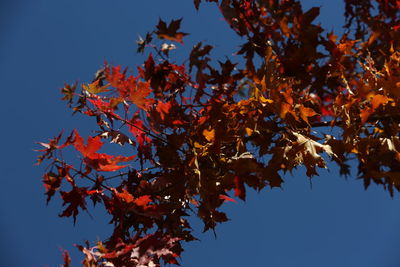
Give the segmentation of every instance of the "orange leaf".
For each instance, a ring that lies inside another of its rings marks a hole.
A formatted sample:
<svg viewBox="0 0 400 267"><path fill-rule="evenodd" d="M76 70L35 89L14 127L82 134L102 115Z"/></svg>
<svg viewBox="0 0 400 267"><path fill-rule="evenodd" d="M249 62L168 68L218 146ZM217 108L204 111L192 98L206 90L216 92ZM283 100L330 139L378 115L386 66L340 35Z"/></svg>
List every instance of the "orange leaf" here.
<svg viewBox="0 0 400 267"><path fill-rule="evenodd" d="M99 86L99 84L100 80L97 80L92 83L87 85L83 84L82 87L84 89L89 92L93 94L101 93L102 92L106 92L110 90L106 89L110 86L108 84L104 86Z"/></svg>
<svg viewBox="0 0 400 267"><path fill-rule="evenodd" d="M308 124L309 124L308 119L308 117L311 117L317 115L317 114L312 108L304 107L302 104L299 109L300 111L300 117Z"/></svg>
<svg viewBox="0 0 400 267"><path fill-rule="evenodd" d="M205 129L204 131L203 129L203 136L208 140L206 141L213 142L215 139L215 130L213 129L209 130Z"/></svg>
<svg viewBox="0 0 400 267"><path fill-rule="evenodd" d="M164 120L165 116L166 115L168 114L171 108L171 102L168 102L164 103L160 101L159 100L156 109L156 110L160 115L161 119Z"/></svg>
<svg viewBox="0 0 400 267"><path fill-rule="evenodd" d="M372 98L371 102L372 106L373 111L374 110L379 107L379 106L383 104L383 105L387 103L389 100L389 98L383 95L376 95Z"/></svg>
<svg viewBox="0 0 400 267"><path fill-rule="evenodd" d="M371 99L371 108L364 108L360 113L361 122L363 123L367 122L368 119L380 105L384 105L391 99L383 95L374 95Z"/></svg>
<svg viewBox="0 0 400 267"><path fill-rule="evenodd" d="M137 206L141 206L144 207L152 201L150 197L150 195L144 195L142 196L141 196L135 199L135 201L134 201Z"/></svg>
<svg viewBox="0 0 400 267"><path fill-rule="evenodd" d="M291 112L292 108L292 105L285 103L282 102L280 108L280 118L284 119L285 118L287 113Z"/></svg>
<svg viewBox="0 0 400 267"><path fill-rule="evenodd" d="M134 199L133 195L132 195L125 189L124 188L120 194L118 191L114 190L114 194L120 199L126 202L126 203L130 203L134 201Z"/></svg>
<svg viewBox="0 0 400 267"><path fill-rule="evenodd" d="M374 111L370 108L366 108L362 110L361 109L360 115L361 121L363 124L367 121L369 117L373 112Z"/></svg>
<svg viewBox="0 0 400 267"><path fill-rule="evenodd" d="M287 91L282 92L282 96L283 95L285 100L288 104L293 105L294 102L292 96L291 97L292 92L292 89L290 88L286 90Z"/></svg>
<svg viewBox="0 0 400 267"><path fill-rule="evenodd" d="M247 135L250 136L253 134L254 130L250 128L246 127L245 130Z"/></svg>
<svg viewBox="0 0 400 267"><path fill-rule="evenodd" d="M153 99L148 99L146 98L151 92L150 84L147 82L138 82L136 86L131 87L129 98L132 102L132 103L136 105L140 108L146 110L146 106L150 103L151 103Z"/></svg>

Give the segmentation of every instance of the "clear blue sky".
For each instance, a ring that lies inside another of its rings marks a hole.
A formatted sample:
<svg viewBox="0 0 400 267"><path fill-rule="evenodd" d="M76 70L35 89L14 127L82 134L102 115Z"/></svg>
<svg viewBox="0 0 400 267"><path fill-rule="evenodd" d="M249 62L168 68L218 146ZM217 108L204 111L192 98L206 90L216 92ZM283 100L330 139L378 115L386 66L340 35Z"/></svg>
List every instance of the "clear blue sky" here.
<svg viewBox="0 0 400 267"><path fill-rule="evenodd" d="M107 237L110 230L107 217L99 210L92 212L93 219L83 213L74 227L71 219L59 218L60 201L53 201L46 207L43 187L41 183L43 167L34 167L36 141L45 141L63 129L69 131L75 127L87 132L96 124L77 116L71 117L70 112L60 100L59 88L66 82L89 81L105 59L112 64L133 67L142 63L142 57L135 54L137 37L152 29L159 17L166 19L184 17L182 30L191 33L180 50L187 51L198 41L205 41L216 46L216 56L222 59L232 53L240 42L225 24L214 5L204 5L200 12L196 12L191 0L149 0L145 1L129 0L110 1L106 0L0 0L0 81L2 90L1 117L1 134L0 255L0 265L13 267L36 266L61 266L61 248L71 250L74 266L79 266L80 255L72 244ZM217 229L218 237L216 241L211 233L201 234L198 227L198 237L203 241L187 244L181 263L184 267L216 266L327 267L400 267L400 200L397 195L392 199L384 190L373 185L365 192L361 180L356 180L355 169L347 181L338 175L338 171L333 167L330 172L321 171L321 176L314 178L312 190L303 169L287 175L283 189L266 190L260 193L251 193L245 203L228 203L226 209L232 220ZM327 1L307 1L323 6L321 22L330 28L340 25L343 12L341 1Z"/></svg>

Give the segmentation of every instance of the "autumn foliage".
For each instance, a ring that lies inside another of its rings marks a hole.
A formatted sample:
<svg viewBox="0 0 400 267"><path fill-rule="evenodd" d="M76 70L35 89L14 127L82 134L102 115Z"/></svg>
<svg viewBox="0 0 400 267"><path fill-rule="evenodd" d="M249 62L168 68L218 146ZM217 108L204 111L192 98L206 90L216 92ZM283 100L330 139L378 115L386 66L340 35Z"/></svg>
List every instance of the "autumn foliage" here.
<svg viewBox="0 0 400 267"><path fill-rule="evenodd" d="M59 216L77 218L81 211L88 209L87 200L103 206L111 217L114 230L109 238L96 244L77 245L84 255L83 266L158 266L162 262L177 264L183 250L182 243L195 240L187 217L194 214L204 222L204 231L214 230L217 225L229 219L219 208L227 201L245 200L248 188L259 190L282 186L284 174L304 165L308 177L318 176L318 169L327 167L327 160L336 162L342 175L349 175L349 159L355 159L358 165L358 176L367 188L371 182L383 186L391 194L400 189L400 2L396 0L345 0L344 33L340 36L325 30L315 20L319 14L319 6L303 11L300 2L295 0L206 0L217 5L233 32L242 37L243 42L237 54L243 58L236 62L229 60L214 62L211 57L213 46L199 42L194 46L184 63L177 63L170 59L173 49L182 45L186 33L180 31L181 19L164 22L161 18L155 29L138 42L138 53L148 53L146 61L138 67L136 76L126 68L105 64L92 82L65 86L62 90L63 98L74 112L94 118L98 126L93 135L83 138L77 129L65 137L61 134L43 145L38 163L45 161L49 164L43 177L48 202L58 192L65 208ZM120 155L104 152L108 147L125 146ZM80 159L63 157L63 153L77 153ZM64 252L64 266L69 266L70 257ZM199 8L202 0L194 0L195 7ZM334 134L323 134L327 128Z"/></svg>

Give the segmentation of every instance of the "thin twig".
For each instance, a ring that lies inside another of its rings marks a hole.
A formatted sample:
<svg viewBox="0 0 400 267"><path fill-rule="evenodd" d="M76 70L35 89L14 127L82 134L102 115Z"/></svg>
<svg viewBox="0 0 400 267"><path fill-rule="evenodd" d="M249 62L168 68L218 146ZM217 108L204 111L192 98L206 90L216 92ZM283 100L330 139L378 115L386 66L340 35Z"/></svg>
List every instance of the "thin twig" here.
<svg viewBox="0 0 400 267"><path fill-rule="evenodd" d="M137 129L158 140L162 142L167 145L172 146L169 142L169 141L161 137L154 134L150 131L142 128L125 119L118 117L112 116L115 118L122 121L127 124ZM176 149L183 153L185 153L185 151L180 148Z"/></svg>
<svg viewBox="0 0 400 267"><path fill-rule="evenodd" d="M82 172L71 165L68 165L70 168L80 175L95 183L97 183L97 180L93 178ZM59 158L54 158L54 161L62 164L63 165L67 164L65 162L58 159ZM101 186L107 190L110 190L108 191L112 192L112 189L106 185L100 184L100 186Z"/></svg>

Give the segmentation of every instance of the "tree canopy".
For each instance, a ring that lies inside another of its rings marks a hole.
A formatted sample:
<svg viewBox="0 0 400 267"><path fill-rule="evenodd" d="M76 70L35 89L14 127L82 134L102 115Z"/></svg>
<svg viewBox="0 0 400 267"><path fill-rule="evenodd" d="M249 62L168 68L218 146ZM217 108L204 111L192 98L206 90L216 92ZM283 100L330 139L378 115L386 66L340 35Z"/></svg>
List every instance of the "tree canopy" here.
<svg viewBox="0 0 400 267"><path fill-rule="evenodd" d="M400 140L399 136L400 88L400 2L396 0L345 0L344 33L340 35L314 22L319 14L319 6L303 11L300 1L292 0L208 0L202 2L214 2L235 34L242 37L243 43L236 53L244 59L240 62L212 60L211 53L214 46L200 42L195 45L188 56L177 63L171 56L188 33L181 31L182 18L167 22L161 19L153 30L138 41L138 53L145 53L147 58L134 72L124 67L105 64L89 83L65 85L62 89L63 98L73 112L96 119L97 127L93 136L82 137L77 129L66 135L60 134L43 145L37 163L49 162L43 177L48 202L57 192L66 206L59 216L77 218L80 212L88 209L87 200L102 206L111 217L114 231L108 239L92 244L78 245L84 256L83 266L159 266L161 262L177 264L183 250L182 243L196 240L187 216L194 215L204 222L204 231L215 230L217 225L229 219L220 207L226 202L246 199L246 189L259 190L283 186L283 174L304 166L309 177L318 175L318 169L327 167L327 159L337 164L342 175L349 175L350 161L355 160L358 165L358 178L363 179L365 188L372 182L382 186L392 195L400 189ZM69 266L71 259L66 251L63 266ZM334 129L334 135L323 134L326 128ZM195 9L201 7L201 0L194 0ZM73 156L74 152L81 156L78 161Z"/></svg>

